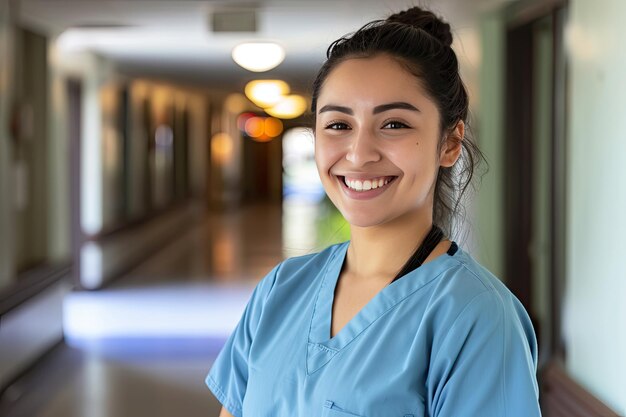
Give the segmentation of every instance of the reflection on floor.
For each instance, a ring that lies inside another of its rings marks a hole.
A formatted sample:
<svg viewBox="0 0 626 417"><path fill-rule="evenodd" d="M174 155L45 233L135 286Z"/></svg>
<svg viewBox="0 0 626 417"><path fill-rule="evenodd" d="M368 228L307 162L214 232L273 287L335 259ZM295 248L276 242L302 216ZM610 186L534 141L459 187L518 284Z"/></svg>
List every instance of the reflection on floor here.
<svg viewBox="0 0 626 417"><path fill-rule="evenodd" d="M345 230L328 205L306 206L290 203L282 210L280 206L254 206L226 212L209 214L202 223L185 232L150 259L102 291L73 294L67 298L64 310L66 339L6 394L0 409L3 417L113 417L218 416L220 406L204 385L204 378L226 337L235 325L256 282L284 257L311 252L345 237Z"/></svg>
<svg viewBox="0 0 626 417"><path fill-rule="evenodd" d="M145 340L132 343L120 341L117 347L111 343L96 350L78 349L63 345L54 350L38 367L7 395L16 396L23 393L2 416L59 417L79 417L184 416L218 416L220 406L204 387L203 379L221 345L191 346L182 346L177 341L152 343Z"/></svg>

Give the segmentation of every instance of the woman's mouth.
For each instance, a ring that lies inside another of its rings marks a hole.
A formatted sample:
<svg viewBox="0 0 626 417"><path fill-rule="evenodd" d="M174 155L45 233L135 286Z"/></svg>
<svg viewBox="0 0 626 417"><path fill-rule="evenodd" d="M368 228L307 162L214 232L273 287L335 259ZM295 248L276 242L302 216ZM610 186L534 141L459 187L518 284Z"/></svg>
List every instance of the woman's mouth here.
<svg viewBox="0 0 626 417"><path fill-rule="evenodd" d="M343 185L343 189L350 197L359 199L376 197L386 190L390 184L394 182L397 176L390 176L374 177L366 179L358 178L352 178L345 176L336 176Z"/></svg>
<svg viewBox="0 0 626 417"><path fill-rule="evenodd" d="M343 179L344 184L349 188L356 191L367 191L381 187L386 185L396 177L381 177L363 180L359 179L351 179L344 176Z"/></svg>

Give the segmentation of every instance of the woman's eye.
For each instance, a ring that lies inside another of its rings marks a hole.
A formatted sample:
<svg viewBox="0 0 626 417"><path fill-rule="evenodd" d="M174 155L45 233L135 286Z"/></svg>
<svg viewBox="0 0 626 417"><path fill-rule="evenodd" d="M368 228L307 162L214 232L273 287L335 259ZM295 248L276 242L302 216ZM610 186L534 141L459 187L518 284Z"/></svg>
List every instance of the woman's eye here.
<svg viewBox="0 0 626 417"><path fill-rule="evenodd" d="M390 122L386 122L383 126L384 129L399 129L408 128L409 126L399 121L388 121Z"/></svg>
<svg viewBox="0 0 626 417"><path fill-rule="evenodd" d="M326 125L325 129L338 130L346 130L350 128L346 123L340 122L333 122L327 125Z"/></svg>

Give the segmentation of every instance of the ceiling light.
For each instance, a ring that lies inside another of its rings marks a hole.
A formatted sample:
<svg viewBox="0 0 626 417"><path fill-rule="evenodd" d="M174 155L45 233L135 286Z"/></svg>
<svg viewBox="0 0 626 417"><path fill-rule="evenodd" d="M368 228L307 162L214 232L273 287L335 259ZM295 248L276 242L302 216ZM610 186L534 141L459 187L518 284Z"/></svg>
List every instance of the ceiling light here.
<svg viewBox="0 0 626 417"><path fill-rule="evenodd" d="M307 102L302 96L296 95L289 95L281 98L281 100L273 106L265 109L265 112L272 116L283 119L293 119L303 114L307 107Z"/></svg>
<svg viewBox="0 0 626 417"><path fill-rule="evenodd" d="M245 87L245 95L256 105L263 108L272 106L278 103L283 97L285 95L289 93L289 86L286 82L279 80L255 80L249 82Z"/></svg>
<svg viewBox="0 0 626 417"><path fill-rule="evenodd" d="M232 52L232 57L235 62L242 67L250 71L257 72L262 72L267 71L276 67L285 59L285 51L280 45L273 43L265 42L255 42L253 43L243 43L236 46Z"/></svg>

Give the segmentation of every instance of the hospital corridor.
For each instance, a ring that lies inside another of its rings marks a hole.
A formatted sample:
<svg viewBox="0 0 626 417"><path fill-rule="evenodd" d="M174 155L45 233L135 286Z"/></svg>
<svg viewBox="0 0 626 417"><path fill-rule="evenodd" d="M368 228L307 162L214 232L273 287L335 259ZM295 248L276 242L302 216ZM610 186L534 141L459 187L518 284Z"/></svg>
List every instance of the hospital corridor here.
<svg viewBox="0 0 626 417"><path fill-rule="evenodd" d="M333 41L375 19L382 19L417 3L404 0L0 0L0 417L219 417L222 406L205 379L243 314L260 281L288 258L312 255L351 238L350 226L320 173L316 121L316 77ZM506 285L528 314L527 327L536 334L538 408L545 417L626 417L626 283L622 261L626 245L625 130L619 125L626 115L625 1L613 0L425 0L418 3L450 23L460 76L470 100L465 135L477 144L486 162L474 175L448 237L454 244L443 254L468 253ZM351 180L343 172L333 173L349 195L385 193L399 176ZM324 129L333 132L336 150L348 123L336 119ZM281 394L268 379L265 402L277 401ZM321 109L354 117L354 110L334 104ZM356 415L335 407L327 403L329 415ZM320 345L319 357L334 355L338 350ZM273 315L288 328L294 316ZM364 390L354 389L355 403L363 400ZM393 120L386 126L406 128L405 122ZM366 371L355 366L355 379Z"/></svg>
<svg viewBox="0 0 626 417"><path fill-rule="evenodd" d="M197 216L195 221L138 265L122 275L110 286L98 292L74 293L64 300L65 341L55 346L5 394L3 405L9 416L123 416L140 415L167 416L184 415L191 416L218 415L219 409L217 401L209 395L203 381L212 362L241 313L257 281L283 258L282 218L280 205L262 204L235 212ZM306 247L292 241L291 251L303 252L315 250L314 245ZM296 227L315 219L310 211L306 216L298 216Z"/></svg>

